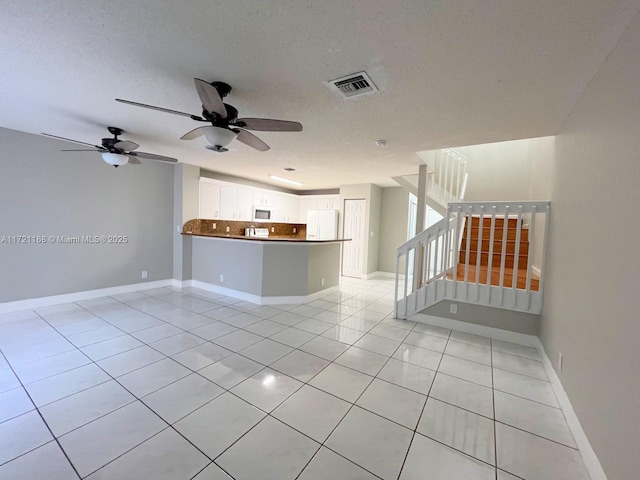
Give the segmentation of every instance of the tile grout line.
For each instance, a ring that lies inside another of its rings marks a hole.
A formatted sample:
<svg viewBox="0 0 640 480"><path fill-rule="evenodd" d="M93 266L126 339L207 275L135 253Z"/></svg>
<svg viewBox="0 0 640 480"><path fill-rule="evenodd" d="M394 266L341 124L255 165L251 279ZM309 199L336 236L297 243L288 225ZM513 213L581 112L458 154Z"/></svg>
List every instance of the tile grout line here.
<svg viewBox="0 0 640 480"><path fill-rule="evenodd" d="M493 421L492 423L494 436L494 445L495 479L498 480L498 459L497 436L497 427L495 399L494 367L493 362L493 341L494 340L490 339L490 345L491 349L490 353L491 359L491 372L492 386L491 390L492 394Z"/></svg>
<svg viewBox="0 0 640 480"><path fill-rule="evenodd" d="M301 389L304 385L308 385L312 388L318 388L311 385L307 382L309 382L323 371L330 365L335 361L331 361L324 367L306 382L301 382L304 384L300 388L293 392L288 396L273 409L269 412L265 412L266 414L264 418L259 421L259 422L246 432L239 438L228 447L216 457L216 459L223 455L223 454L235 445L242 438L246 435L252 430L257 427L257 425L261 423L265 418L270 417L275 420L303 435L308 438L317 443L320 443L320 447L316 451L309 461L305 465L302 470L297 476L301 475L304 470L315 456L317 453L323 446L328 449L344 458L352 463L353 463L368 472L373 474L374 473L368 471L368 470L349 459L336 452L328 447L325 446L326 441L331 435L339 425L349 412L355 405L355 403L352 403L349 409L327 437L324 442L321 443L310 437L304 433L289 425L282 421L276 417L275 417L271 414L276 410L290 398ZM233 392L229 391L232 389L229 389L228 392L241 400L246 402L264 412L265 411L261 409L243 399L237 395ZM372 379L367 386L356 400L357 401L364 392L373 381L376 377L372 377ZM342 399L328 392L323 391L325 390L317 389L319 390L330 395L331 395L344 401L344 399ZM249 378L248 376L248 378L240 382L232 388L242 383ZM316 334L316 338L322 335L320 334ZM305 342L305 344L313 340L315 339L311 339L307 342ZM349 348L354 345L353 344L349 344ZM222 467L216 463L221 469ZM271 368L268 366L264 367L267 368ZM378 476L374 474L374 476L375 476L379 478ZM277 360L273 362L273 363L277 362ZM355 370L358 373L362 373ZM341 355L339 355L336 359L340 356ZM304 352L302 353L306 353L308 352ZM344 368L348 368L350 367L346 367ZM285 376L289 376L287 375L285 374ZM214 462L215 464L215 459Z"/></svg>
<svg viewBox="0 0 640 480"><path fill-rule="evenodd" d="M211 459L202 451L188 439L175 429L172 425L159 415L152 409L140 398L132 392L108 372L95 362L77 347L76 347L81 353L87 357L90 361L104 372L108 376L119 385L126 391L142 404L151 412L156 416L170 428L172 428L177 433L181 436L190 444L199 451L207 458ZM144 443L162 431L167 430L164 428L160 431L150 437L145 439L141 442L135 445L131 448L127 450L120 455L119 455L97 469L87 475L87 476L92 474L126 454ZM135 403L135 401L129 403L114 410L83 425L84 426L88 425L94 421L98 420L98 418L102 418L131 404ZM80 478L80 476L76 469L75 465L71 461L66 452L62 447L56 436L51 432L60 447L71 464L78 475ZM85 307L79 306L83 309ZM42 416L38 409L39 414ZM73 430L77 430L79 427ZM101 383L106 383L105 381ZM75 393L80 393L79 391ZM167 358L169 357L164 356ZM185 377L180 377L183 378ZM176 382L171 382L174 383ZM98 385L93 385L96 386ZM88 387L91 388L93 387ZM84 389L87 390L89 389ZM66 398L68 397L63 397ZM44 417L43 420L44 422ZM47 426L48 428L48 423Z"/></svg>
<svg viewBox="0 0 640 480"><path fill-rule="evenodd" d="M352 402L347 402L351 404L347 411L321 444L320 448L315 452L317 453L322 447L329 449L329 450L363 469L379 478L381 478L372 472L353 461L354 460L349 459L338 452L325 445L326 443L335 431L346 417L356 405L357 402L367 390L376 378L379 373L386 365L400 347L402 345L402 341L396 348L392 354L387 359L382 367L378 371L375 376L368 375L373 378L372 379L363 390L357 398ZM308 466L315 456L315 454L307 463L303 468L296 478L297 479L304 471ZM360 372L345 365L337 364L345 368L348 368L356 372L366 375L364 372ZM347 349L341 354L333 361L328 364L323 370L333 363L349 349ZM410 329L405 336L405 340L411 331ZM375 414L386 420L390 420L383 417L381 415ZM377 323L378 326L384 319ZM335 397L339 398L344 401L345 400L337 396ZM318 372L317 376L322 372ZM320 389L319 390L324 392L324 390ZM312 385L309 386L316 388ZM350 348L354 344L351 344ZM363 410L370 411L365 409Z"/></svg>
<svg viewBox="0 0 640 480"><path fill-rule="evenodd" d="M414 440L417 433L417 430L425 410L428 400L429 400L431 391L441 364L444 357L444 353L448 344L452 331L450 331L449 335L445 344L445 347L439 360L437 369L426 396L425 402L422 408L417 422L410 441L409 446L405 455L397 478L399 479L402 474L403 470Z"/></svg>
<svg viewBox="0 0 640 480"><path fill-rule="evenodd" d="M269 366L276 362L297 350L301 352L303 352L307 354L314 355L307 352L302 351L304 350L300 350L300 346L301 347L307 343L323 335L322 334L322 333L319 334L313 334L315 335L313 338L302 344L297 347L291 347L290 345L284 344L285 345L288 347L293 349L292 351L281 357L275 360L269 364L264 366L261 370L262 370L265 368L273 368ZM402 343L401 341L399 345L390 356L386 356L388 357L384 364L382 368L379 369L377 374L371 377L373 377L373 378L371 382L367 385L364 390L358 397L355 401L356 401L356 403L359 399L369 387L373 381L374 379L378 378L377 376L384 367L386 365L387 365L390 359L393 358L394 353L396 352L400 345L402 345ZM365 335L369 334L372 335L376 335L369 332L376 326L382 324L388 317L389 319L389 315L388 315L382 319L377 321L376 325L370 329L364 332L363 332L360 330L358 330L360 334L361 333L362 334L359 339L360 339ZM324 370L324 368L328 367L331 363L335 363L335 360L341 356L342 354L331 361L327 361L329 362L323 369L318 372L306 382L301 382L304 384L302 385L309 384L307 383L313 379L313 378ZM299 389L295 391L284 400L275 408L272 410L270 411L272 412L276 410L282 403L286 402L290 397L296 393ZM256 317L260 319L255 323L259 323L262 321L267 320L272 317ZM202 337L198 337L204 340L203 341L203 342L207 342L212 344L217 345L213 340L208 340ZM173 324L172 323L162 319L159 318L157 319L165 324L169 324L173 326L177 326ZM165 353L160 352L164 357L165 358L170 358L175 362L179 363L169 355L163 354ZM72 344L76 350L80 350L86 357L87 355L80 349L85 347L78 347ZM291 325L281 324L282 325L286 328L295 328L295 325ZM187 367L188 370L190 370L189 376L191 373L195 373L200 375L201 376L199 373L199 371L195 371ZM409 329L406 336L405 337L405 341L406 339L406 338L413 330L414 332L415 324L410 331ZM346 368L348 368L355 371L355 372L362 373L364 373L347 366L341 365L342 366ZM133 395L133 397L140 401L146 406L146 405L142 399L137 397L138 396ZM148 346L153 349L157 351L155 348L144 342L142 342L141 341L142 345ZM394 423L392 420L386 419L386 417L382 417L381 415L374 413L376 412L370 412L380 417L390 421ZM344 419L344 415L336 427L332 430L332 434L335 429L336 428L337 428ZM169 305L173 305L177 307L178 308L185 308L169 302L164 302L167 303ZM353 344L358 342L353 342L355 343L346 344L348 349L354 346L355 345ZM266 416L272 416L272 418L273 418L283 423L285 423L276 418L271 415L271 413L267 413ZM177 354L190 349L191 348L195 348L195 346L187 349L173 354L173 355L177 355ZM249 357L244 357L243 355L238 352L233 352L232 350L232 354L236 353L237 354L242 357L247 358ZM400 385L393 384L392 382L387 382L389 383L397 386L401 388L407 388ZM347 412L347 413L355 406L355 402L351 405L351 406ZM131 337L136 338L128 332L124 332L124 334L128 335ZM151 315L143 311L142 313L143 313L146 315L148 315L154 318L158 318L156 317L153 317L153 315ZM185 332L191 333L191 331L187 330L183 330L182 328L178 327L176 327L184 331ZM441 364L444 353L443 351L439 362ZM333 326L343 326L339 324L343 322L339 322L339 323L333 325L331 328L333 328ZM105 372L106 374L110 376L120 384L118 381L107 372ZM246 313L250 314L249 312L241 311L240 310L239 314L244 313ZM111 325L115 328L116 328L122 331L120 328L114 325L110 324ZM366 310L366 305L365 307L358 310L358 311L365 310ZM170 383L171 384L165 385L167 386L180 380L181 379L179 379L175 381ZM374 353L379 354L378 352L374 352L370 350L364 349L364 350L373 352ZM108 339L100 342L96 342L96 344L104 341L108 341L112 339ZM188 295L180 292L175 292L177 293L185 295L189 296ZM347 320L346 319L346 318L353 317L353 315L350 316L345 318L345 320L341 320L343 321ZM56 330L57 333L64 337L65 336L61 334ZM266 339L270 339L270 337L263 337L263 339L268 338ZM426 368L419 365L418 366L418 367L427 369ZM91 363L96 363L96 362L90 359L91 361ZM165 387L161 387L160 389L153 391L155 392ZM102 320L107 322L105 323L110 323L106 320L103 319ZM201 313L199 314L194 312L194 314L199 315L201 315ZM119 352L121 353L125 353L130 350L128 350L124 352ZM313 317L304 317L309 318L316 319ZM280 332L277 332L272 335L273 336ZM348 459L346 459L352 463L355 463ZM133 307L128 306L130 305L126 305L130 308L135 308ZM224 391L230 391L228 390L223 388ZM433 381L430 389L430 391L433 385ZM229 393L231 393L235 396L238 396L231 392ZM495 427L495 418L494 420L494 429ZM277 340L272 340L272 341L276 342L278 341ZM98 316L100 315L95 315L99 318L102 318ZM309 387L316 388L311 385ZM327 392L326 392L324 393L328 393L329 395L333 395ZM495 401L494 403L494 411L495 409ZM414 429L414 437L416 432ZM322 445L321 443L321 447L324 445L324 441ZM199 336L197 335L192 333L192 335ZM381 381L385 381L386 380L380 379ZM292 428L297 431L295 428L291 427L289 428ZM150 298L156 298L151 296L150 296ZM220 321L218 320L212 319L215 321ZM449 338L448 337L447 342L448 342L450 338ZM251 360L255 362L255 360L251 359L249 360ZM284 375L288 377L287 373L286 375L285 373ZM424 405L422 410L423 412L424 410ZM222 323L227 323L223 321L222 321ZM249 346L245 347L247 348L251 347ZM492 373L492 379L493 377L493 371ZM427 398L429 398L429 395L427 395ZM246 400L242 399L242 400L246 402ZM215 400L216 399L212 399L211 401ZM117 301L120 301L116 299L114 299ZM324 309L327 311L328 311L328 309ZM235 327L233 328L239 328L237 327L233 326ZM450 332L449 337L450 337L451 333ZM260 362L256 362L259 364L260 364ZM301 431L300 433L304 435ZM344 327L347 328L351 328L349 327ZM383 338L387 338L385 337L380 337ZM424 348L422 347L417 347L420 348ZM518 373L516 372L511 372L514 373ZM353 318L357 318L359 317L355 317ZM154 327L150 327L148 328L152 328ZM115 337L113 338L117 338L119 337ZM325 337L323 338L327 338L329 337ZM108 358L110 357L106 357L104 358ZM156 362L152 362L152 364L154 363ZM339 365L341 364L337 364L335 365ZM143 368L145 367L141 367L139 368ZM212 381L210 380L206 379L209 381ZM466 380L462 379L465 381L468 381ZM410 391L412 390L408 389L406 390L410 390ZM426 406L426 402L425 400L425 404ZM343 455L337 454L341 456ZM405 459L406 461L406 457L405 455ZM339 302L338 304L335 305L339 305ZM92 313L93 315L93 312L89 312ZM211 382L214 383L215 385L215 382ZM189 414L186 415L190 415L190 412ZM169 422L164 421L167 423ZM160 431L164 431L164 428L163 430ZM278 343L282 343L280 342L278 342ZM98 367L100 367L99 364ZM127 389L124 387L123 387L123 388ZM147 408L149 408L148 405ZM163 419L162 419L163 421L165 420ZM289 426L286 424L285 424L285 425ZM331 434L329 435L330 437L331 435ZM56 438L55 435L54 438ZM196 298L198 297L193 297ZM162 301L164 300L159 300ZM373 303L375 302L370 302ZM226 306L228 305L223 305ZM233 307L228 307L231 308ZM207 317L210 318L212 317ZM323 320L318 320L321 321ZM243 330L245 329L240 329ZM169 338L171 337L166 337ZM261 341L263 340L258 340ZM323 357L318 357L321 358ZM212 362L215 363L217 362ZM207 367L202 367L205 368ZM437 375L437 370L436 373ZM126 372L129 373L131 372ZM49 378L51 377L46 377ZM181 377L184 378L186 377ZM492 383L493 385L493 380ZM233 388L236 386L232 387ZM88 387L91 388L93 387ZM420 392L415 392L418 393ZM495 417L495 412L494 415ZM171 426L173 425L168 425ZM150 437L151 438L154 436ZM327 439L329 438L328 436ZM138 446L134 447L135 448ZM324 447L327 448L329 447ZM312 459L314 458L313 456ZM342 457L345 458L347 457ZM214 463L216 462L211 462Z"/></svg>
<svg viewBox="0 0 640 480"><path fill-rule="evenodd" d="M62 452L71 467L80 480L82 478L77 470L75 466L71 461L67 453L63 448L58 439L54 434L49 425L36 405L31 396L24 386L21 379L18 376L13 368L8 362L8 360L4 354L5 353L0 353L7 363L8 363L9 367L20 383L21 386L31 402L35 410L46 427L49 432L51 436L58 446ZM33 451L51 442L46 442L46 443L32 449L18 456L13 458L2 464L4 465Z"/></svg>

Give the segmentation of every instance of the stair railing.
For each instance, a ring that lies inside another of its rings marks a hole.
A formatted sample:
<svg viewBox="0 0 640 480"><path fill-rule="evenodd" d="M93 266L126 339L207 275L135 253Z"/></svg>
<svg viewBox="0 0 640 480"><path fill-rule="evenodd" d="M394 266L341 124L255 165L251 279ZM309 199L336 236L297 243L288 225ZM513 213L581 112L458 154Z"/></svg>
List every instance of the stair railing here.
<svg viewBox="0 0 640 480"><path fill-rule="evenodd" d="M544 261L549 223L550 202L455 202L448 205L447 214L443 219L400 246L397 251L396 273L395 318L405 318L445 299L532 313L540 313L544 270ZM471 231L477 229L476 246L472 248ZM400 279L401 266L404 267L404 281ZM537 235L536 230L544 228L542 235ZM534 260L539 264L534 275ZM538 238L542 238L541 245L534 244ZM513 254L506 248L512 243ZM533 250L541 257L534 259ZM459 273L459 265L465 265ZM484 242L489 245L483 250Z"/></svg>
<svg viewBox="0 0 640 480"><path fill-rule="evenodd" d="M429 171L426 189L427 195L445 208L449 203L463 201L468 177L467 168L467 158L458 152L449 148L433 151L425 160L429 167Z"/></svg>

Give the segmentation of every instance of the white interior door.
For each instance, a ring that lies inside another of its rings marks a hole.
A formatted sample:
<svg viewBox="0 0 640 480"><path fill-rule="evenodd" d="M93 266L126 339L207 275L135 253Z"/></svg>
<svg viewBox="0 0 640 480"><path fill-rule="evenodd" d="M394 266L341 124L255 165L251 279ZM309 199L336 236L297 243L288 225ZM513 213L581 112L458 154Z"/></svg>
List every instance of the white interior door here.
<svg viewBox="0 0 640 480"><path fill-rule="evenodd" d="M364 229L365 225L365 199L359 199L357 200L345 200L343 238L352 240L348 242L344 242L342 262L342 275L357 278L361 278L363 271L365 233Z"/></svg>

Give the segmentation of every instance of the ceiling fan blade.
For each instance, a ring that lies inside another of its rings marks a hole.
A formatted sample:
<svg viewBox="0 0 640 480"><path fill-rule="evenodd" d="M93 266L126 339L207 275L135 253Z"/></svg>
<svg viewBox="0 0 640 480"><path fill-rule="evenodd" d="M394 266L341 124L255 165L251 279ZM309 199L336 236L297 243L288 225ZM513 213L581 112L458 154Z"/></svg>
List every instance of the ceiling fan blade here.
<svg viewBox="0 0 640 480"><path fill-rule="evenodd" d="M237 135L237 140L257 150L262 151L266 151L270 149L269 145L268 145L256 136L249 132L245 130L239 129L232 129Z"/></svg>
<svg viewBox="0 0 640 480"><path fill-rule="evenodd" d="M103 150L93 149L64 149L59 151L66 152L71 152L75 151L80 152L96 152L100 153L104 151Z"/></svg>
<svg viewBox="0 0 640 480"><path fill-rule="evenodd" d="M88 143L67 138L53 135L44 133L41 134L48 137L49 137L58 139L78 144L83 145L90 146L101 150L104 148L101 146L95 145Z"/></svg>
<svg viewBox="0 0 640 480"><path fill-rule="evenodd" d="M235 125L251 130L262 131L271 131L294 132L302 131L303 127L301 123L292 121L258 118L241 118L236 121Z"/></svg>
<svg viewBox="0 0 640 480"><path fill-rule="evenodd" d="M136 149L140 147L139 146L138 144L134 142L124 140L126 141L120 141L114 144L113 146L118 149L120 150L127 151L131 151Z"/></svg>
<svg viewBox="0 0 640 480"><path fill-rule="evenodd" d="M178 161L177 159L169 157L154 154L145 152L130 152L126 155L132 157L137 157L146 159L155 160L161 161L169 163L177 163Z"/></svg>
<svg viewBox="0 0 640 480"><path fill-rule="evenodd" d="M172 114L184 116L191 118L198 121L206 121L201 117L183 112L178 111L164 108L127 100L121 99L116 98L115 100L121 103L123 103L159 111Z"/></svg>
<svg viewBox="0 0 640 480"><path fill-rule="evenodd" d="M192 140L198 138L203 135L204 135L204 129L209 127L198 127L188 132L181 137L179 138L182 140Z"/></svg>
<svg viewBox="0 0 640 480"><path fill-rule="evenodd" d="M221 118L227 118L227 112L221 97L215 87L203 80L195 78L195 86L203 106L208 112L214 113L218 114Z"/></svg>
<svg viewBox="0 0 640 480"><path fill-rule="evenodd" d="M140 160L132 156L127 155L129 160L128 161L129 164L134 164L136 165L141 164Z"/></svg>

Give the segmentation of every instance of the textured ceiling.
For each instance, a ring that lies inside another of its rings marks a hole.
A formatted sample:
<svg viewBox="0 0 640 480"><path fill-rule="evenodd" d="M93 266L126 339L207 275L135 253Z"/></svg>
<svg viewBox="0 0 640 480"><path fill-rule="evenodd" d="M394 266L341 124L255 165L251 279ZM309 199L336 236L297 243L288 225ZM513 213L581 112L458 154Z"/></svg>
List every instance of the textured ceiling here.
<svg viewBox="0 0 640 480"><path fill-rule="evenodd" d="M319 189L364 182L391 185L390 177L417 172L416 151L554 134L640 8L640 2L604 0L473 1L469 0L217 0L170 1L3 0L0 6L0 79L0 126L32 133L44 132L94 143L106 135L107 124L127 130L123 138L139 142L142 150L176 157L183 162L269 184L268 174L277 174L304 182L302 189ZM273 148L263 154L235 141L229 153L217 154L204 149L205 140L181 141L178 137L200 124L189 119L115 103L117 97L198 114L201 109L192 78L229 82L234 92L224 100L238 108L241 116L277 118L300 121L305 126L302 133L255 132ZM344 101L323 82L365 69L380 90L380 94ZM377 139L387 139L387 148L376 148ZM284 166L298 169L294 173L283 172Z"/></svg>

